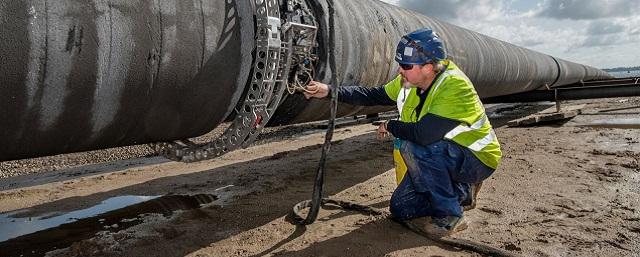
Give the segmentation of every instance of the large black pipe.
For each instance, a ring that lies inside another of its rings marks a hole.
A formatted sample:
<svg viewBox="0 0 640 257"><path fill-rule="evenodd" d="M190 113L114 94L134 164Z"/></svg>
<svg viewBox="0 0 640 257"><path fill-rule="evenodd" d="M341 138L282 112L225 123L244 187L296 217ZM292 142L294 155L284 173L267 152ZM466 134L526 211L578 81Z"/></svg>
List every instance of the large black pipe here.
<svg viewBox="0 0 640 257"><path fill-rule="evenodd" d="M254 33L254 12L248 0L130 0L126 1L104 0L60 0L54 1L32 0L7 0L0 3L0 78L0 160L5 160L117 146L185 138L201 135L216 127L232 110L242 93L251 70Z"/></svg>
<svg viewBox="0 0 640 257"><path fill-rule="evenodd" d="M324 47L335 47L336 56L323 58L324 62L320 66L320 73L317 79L328 83L330 73L325 61L329 58L337 58L338 68L343 75L339 80L344 85L355 85L376 86L381 85L395 76L397 67L393 60L396 45L401 36L418 28L427 27L431 28L443 38L451 59L460 66L473 82L479 94L482 98L530 91L549 86L570 84L582 80L608 78L608 74L595 68L567 61L510 44L463 28L376 0L352 0L348 1L335 1L336 14L335 19L337 35L335 42L327 42L327 37L322 38ZM326 119L329 113L329 101L321 100L306 101L300 96L293 96L286 99L272 120L271 125L287 124ZM377 107L362 108L343 104L339 108L339 115L367 114L394 109ZM319 14L327 14L326 0L319 0L317 5ZM322 33L326 35L327 15L322 15Z"/></svg>
<svg viewBox="0 0 640 257"><path fill-rule="evenodd" d="M640 96L640 85L618 85L616 86L601 86L583 87L561 88L553 90L540 90L503 96L490 97L482 99L482 103L505 103L528 102L548 101L569 100L591 99Z"/></svg>
<svg viewBox="0 0 640 257"><path fill-rule="evenodd" d="M4 62L0 66L0 161L117 146L188 138L204 134L219 125L237 104L251 78L255 45L255 3L248 0L65 0L53 1L31 0L0 0L0 54ZM474 82L480 95L486 97L510 94L534 90L544 85L567 84L582 80L606 77L605 73L593 68L550 57L403 9L374 0L334 1L336 40L328 40L328 11L326 0L308 1L320 22L320 62L318 66L318 79L328 82L332 72L327 65L329 59L335 58L343 84L381 85L395 75L394 52L397 40L404 34L420 27L431 27L443 36L452 59L462 67ZM277 124L311 121L328 117L329 102L318 100L309 102L294 94L283 102L275 118ZM339 115L380 112L389 108L341 106ZM322 48L333 47L336 55L330 56ZM268 5L281 4L285 1L267 0ZM261 4L265 0L253 0Z"/></svg>

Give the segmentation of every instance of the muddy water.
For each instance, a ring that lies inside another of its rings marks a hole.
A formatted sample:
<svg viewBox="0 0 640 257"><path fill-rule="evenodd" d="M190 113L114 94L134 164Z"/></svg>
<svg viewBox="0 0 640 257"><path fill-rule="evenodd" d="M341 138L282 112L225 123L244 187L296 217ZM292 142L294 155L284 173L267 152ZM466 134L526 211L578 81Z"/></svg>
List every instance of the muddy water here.
<svg viewBox="0 0 640 257"><path fill-rule="evenodd" d="M202 194L191 196L177 195L159 196L120 196L108 199L91 208L60 214L52 214L40 217L25 217L15 218L24 210L0 215L0 250L0 256L40 256L49 251L68 247L74 242L90 238L100 231L118 231L142 223L141 217L147 214L161 214L167 216L178 210L198 209L201 205L211 203L219 198L214 195Z"/></svg>
<svg viewBox="0 0 640 257"><path fill-rule="evenodd" d="M83 219L106 213L114 210L123 208L128 206L158 198L158 196L120 196L106 200L95 206L87 209L75 211L63 214L54 214L38 217L34 217L14 218L20 215L21 211L12 212L4 214L0 214L0 242L6 241L10 239L44 230Z"/></svg>

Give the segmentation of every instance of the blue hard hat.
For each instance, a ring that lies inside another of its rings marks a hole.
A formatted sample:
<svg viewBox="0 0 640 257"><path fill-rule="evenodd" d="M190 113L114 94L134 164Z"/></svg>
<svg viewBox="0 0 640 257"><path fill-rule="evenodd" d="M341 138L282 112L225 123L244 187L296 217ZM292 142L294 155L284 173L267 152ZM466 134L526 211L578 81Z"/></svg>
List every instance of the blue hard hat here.
<svg viewBox="0 0 640 257"><path fill-rule="evenodd" d="M403 36L397 47L395 59L399 64L414 64L421 65L430 62L438 62L447 58L445 47L442 41L437 34L430 29L424 28L425 29L420 29Z"/></svg>

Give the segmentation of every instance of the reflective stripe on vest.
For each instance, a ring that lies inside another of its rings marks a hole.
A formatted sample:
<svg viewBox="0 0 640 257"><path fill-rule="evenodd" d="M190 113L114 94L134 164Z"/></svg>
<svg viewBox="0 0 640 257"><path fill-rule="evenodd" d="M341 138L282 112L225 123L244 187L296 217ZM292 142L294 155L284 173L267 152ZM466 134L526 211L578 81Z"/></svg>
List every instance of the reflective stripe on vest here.
<svg viewBox="0 0 640 257"><path fill-rule="evenodd" d="M496 137L495 133L493 129L490 129L490 133L486 136L476 141L468 147L470 149L474 151L478 152L485 148L488 145L493 142L496 138Z"/></svg>
<svg viewBox="0 0 640 257"><path fill-rule="evenodd" d="M396 101L399 114L401 116L404 105L406 102L407 97L410 92L410 89L402 87L397 97Z"/></svg>
<svg viewBox="0 0 640 257"><path fill-rule="evenodd" d="M451 74L448 72L444 72L435 85L432 93L435 94L441 85L442 85L443 81ZM431 102L429 102L426 111L426 113L429 113L431 105Z"/></svg>
<svg viewBox="0 0 640 257"><path fill-rule="evenodd" d="M455 128L446 134L444 138L451 139L462 133L467 132L474 130L478 130L483 127L488 119L485 113L477 122L476 122L470 126L460 125ZM471 144L468 148L474 151L481 151L485 147L491 143L496 138L494 130L491 128L489 134Z"/></svg>
<svg viewBox="0 0 640 257"><path fill-rule="evenodd" d="M462 133L480 129L484 125L487 120L487 119L486 115L483 115L479 120L470 126L460 125L455 128L449 132L444 137L448 139L452 139L456 136Z"/></svg>

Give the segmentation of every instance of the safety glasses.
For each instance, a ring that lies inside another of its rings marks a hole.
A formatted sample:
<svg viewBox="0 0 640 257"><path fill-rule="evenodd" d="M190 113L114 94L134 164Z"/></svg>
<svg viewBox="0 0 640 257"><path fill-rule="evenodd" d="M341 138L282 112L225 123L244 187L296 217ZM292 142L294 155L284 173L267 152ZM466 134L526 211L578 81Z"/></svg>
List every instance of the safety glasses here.
<svg viewBox="0 0 640 257"><path fill-rule="evenodd" d="M417 65L413 64L403 64L399 63L399 67L403 70L410 70L415 66ZM426 64L431 64L433 63L429 62L427 63L426 63L422 65L419 66L421 66L428 65Z"/></svg>
<svg viewBox="0 0 640 257"><path fill-rule="evenodd" d="M412 64L403 64L399 63L400 68L403 70L410 70L415 66Z"/></svg>

